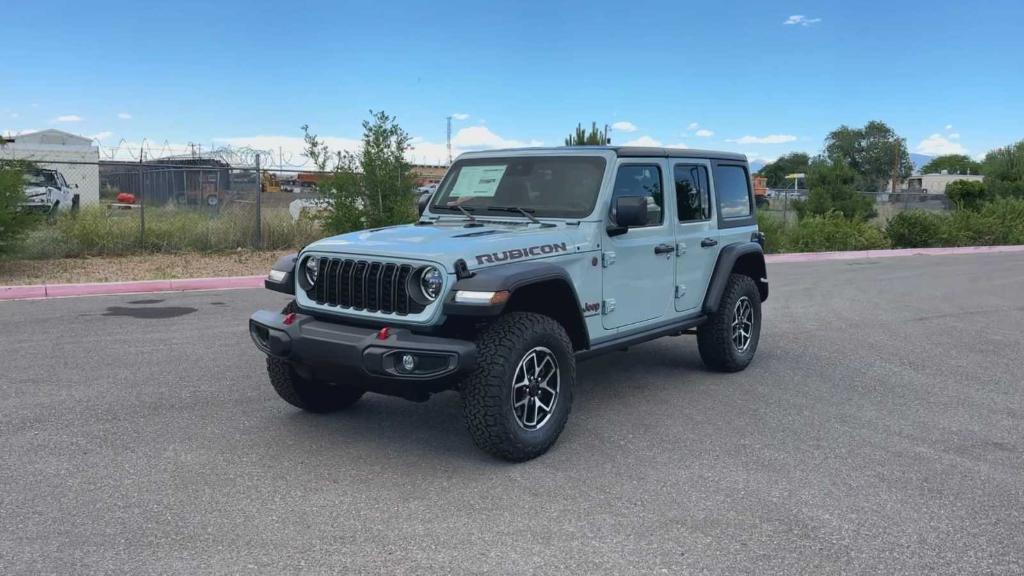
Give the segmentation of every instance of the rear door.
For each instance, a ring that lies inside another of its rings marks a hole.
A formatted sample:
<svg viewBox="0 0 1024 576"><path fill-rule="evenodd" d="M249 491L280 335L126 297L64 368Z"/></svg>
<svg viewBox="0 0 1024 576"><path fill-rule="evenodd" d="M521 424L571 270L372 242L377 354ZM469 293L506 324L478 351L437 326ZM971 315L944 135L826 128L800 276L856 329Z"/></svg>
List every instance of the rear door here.
<svg viewBox="0 0 1024 576"><path fill-rule="evenodd" d="M648 222L646 226L630 228L625 234L603 238L603 326L607 329L614 329L663 318L672 310L675 258L673 251L674 241L674 222L666 212L665 194L668 165L666 158L645 159L641 158L619 159L610 207L614 206L615 198L622 196L641 196L648 199ZM609 209L608 224L614 223L614 216Z"/></svg>
<svg viewBox="0 0 1024 576"><path fill-rule="evenodd" d="M715 214L711 182L711 161L687 158L670 160L676 206L676 249L675 310L679 312L696 311L701 305L720 250L719 235L713 219Z"/></svg>

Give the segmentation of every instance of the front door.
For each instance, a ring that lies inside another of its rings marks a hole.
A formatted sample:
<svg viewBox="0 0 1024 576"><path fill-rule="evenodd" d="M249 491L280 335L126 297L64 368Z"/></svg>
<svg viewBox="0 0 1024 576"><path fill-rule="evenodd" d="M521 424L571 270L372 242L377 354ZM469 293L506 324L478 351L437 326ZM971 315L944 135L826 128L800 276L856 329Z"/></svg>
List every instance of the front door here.
<svg viewBox="0 0 1024 576"><path fill-rule="evenodd" d="M668 164L665 159L631 159L619 161L610 205L615 206L615 198L622 196L641 196L648 199L648 223L644 226L632 227L624 234L603 238L603 326L608 330L663 318L672 308L675 261L673 223L666 213L666 198L664 194ZM608 216L609 224L615 221L610 209Z"/></svg>
<svg viewBox="0 0 1024 576"><path fill-rule="evenodd" d="M710 162L688 159L683 161L673 160L671 166L676 202L676 240L677 254L675 300L675 310L680 312L695 311L701 306L720 250L718 231L714 223L710 176L711 170Z"/></svg>

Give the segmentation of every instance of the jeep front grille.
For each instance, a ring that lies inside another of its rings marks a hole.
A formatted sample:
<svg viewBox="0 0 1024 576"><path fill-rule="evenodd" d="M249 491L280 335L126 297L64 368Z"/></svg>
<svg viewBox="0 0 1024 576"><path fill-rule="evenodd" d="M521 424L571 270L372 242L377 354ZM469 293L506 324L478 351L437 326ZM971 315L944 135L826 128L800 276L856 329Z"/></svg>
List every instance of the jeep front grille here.
<svg viewBox="0 0 1024 576"><path fill-rule="evenodd" d="M410 296L407 284L415 269L412 265L378 262L363 260L319 257L317 280L313 287L307 291L308 297L321 305L401 315L416 314L424 310L425 306L417 302Z"/></svg>

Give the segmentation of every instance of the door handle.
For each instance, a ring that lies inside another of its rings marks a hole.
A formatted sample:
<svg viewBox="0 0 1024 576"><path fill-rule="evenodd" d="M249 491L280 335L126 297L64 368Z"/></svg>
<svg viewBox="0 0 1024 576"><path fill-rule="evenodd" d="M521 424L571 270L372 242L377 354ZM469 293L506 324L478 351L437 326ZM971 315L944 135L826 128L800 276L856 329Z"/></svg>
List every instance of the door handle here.
<svg viewBox="0 0 1024 576"><path fill-rule="evenodd" d="M707 248L716 246L718 243L718 241L712 238L704 238L701 242L701 247Z"/></svg>
<svg viewBox="0 0 1024 576"><path fill-rule="evenodd" d="M667 254L671 253L675 251L675 247L671 245L667 244L660 244L655 246L654 250L655 254L659 255L663 254Z"/></svg>

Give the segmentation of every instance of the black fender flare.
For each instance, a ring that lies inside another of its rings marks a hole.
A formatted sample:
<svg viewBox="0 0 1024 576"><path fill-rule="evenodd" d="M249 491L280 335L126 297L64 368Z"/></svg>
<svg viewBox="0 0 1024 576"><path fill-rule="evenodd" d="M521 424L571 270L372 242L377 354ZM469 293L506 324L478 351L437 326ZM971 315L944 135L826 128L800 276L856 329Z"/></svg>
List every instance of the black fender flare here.
<svg viewBox="0 0 1024 576"><path fill-rule="evenodd" d="M578 296L571 278L564 268L547 262L532 262L529 261L499 265L476 270L472 275L458 280L450 291L444 305L443 313L448 316L497 316L504 310L506 302L487 305L455 303L455 295L458 290L489 292L507 291L512 295L520 288L554 280L564 282L571 293L576 303L576 314L582 314Z"/></svg>
<svg viewBox="0 0 1024 576"><path fill-rule="evenodd" d="M295 279L294 274L298 257L298 253L293 253L282 256L272 265L271 270L285 272L284 278L280 281L275 281L268 277L264 281L264 287L270 290L286 294L295 295Z"/></svg>
<svg viewBox="0 0 1024 576"><path fill-rule="evenodd" d="M739 242L724 246L719 254L705 298L703 308L703 314L711 314L717 310L730 276L733 272L738 261L742 258L752 254L756 264L753 270L746 272L757 283L762 302L768 298L768 287L763 248L756 242Z"/></svg>

